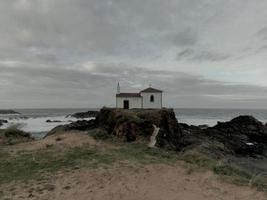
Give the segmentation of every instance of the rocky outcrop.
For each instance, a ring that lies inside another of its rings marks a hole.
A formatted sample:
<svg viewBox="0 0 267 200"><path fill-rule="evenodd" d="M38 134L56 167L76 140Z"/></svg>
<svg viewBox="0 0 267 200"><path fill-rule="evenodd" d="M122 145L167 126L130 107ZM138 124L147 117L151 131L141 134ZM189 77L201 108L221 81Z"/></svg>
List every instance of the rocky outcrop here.
<svg viewBox="0 0 267 200"><path fill-rule="evenodd" d="M4 125L2 124L8 123L8 121L6 120L0 119L0 127Z"/></svg>
<svg viewBox="0 0 267 200"><path fill-rule="evenodd" d="M96 117L99 113L99 111L88 111L86 112L76 113L69 116L79 119L90 118Z"/></svg>
<svg viewBox="0 0 267 200"><path fill-rule="evenodd" d="M97 125L96 120L92 119L94 120L80 120L76 122L70 123L72 124L62 125L58 126L53 129L49 132L47 133L45 137L52 135L58 134L74 130L84 131L93 129L98 127L98 123Z"/></svg>
<svg viewBox="0 0 267 200"><path fill-rule="evenodd" d="M207 133L211 138L222 142L226 147L232 151L237 154L246 155L263 154L264 149L267 142L267 127L255 118L251 116L240 116L230 121L222 123L220 122L215 126L211 128L207 129Z"/></svg>
<svg viewBox="0 0 267 200"><path fill-rule="evenodd" d="M258 156L267 156L267 127L252 116L240 116L228 122L219 122L215 127L201 126L190 126L186 124L178 124L175 114L172 109L138 109L128 110L108 108L103 108L100 111L95 120L86 121L86 120L74 122L67 125L57 127L47 134L47 136L61 132L72 130L86 131L97 128L104 129L109 134L121 138L126 142L130 142L138 140L144 140L148 143L150 142L156 127L159 129L153 141L153 144L156 140L156 146L176 150L181 150L185 151L191 148L196 148L201 151L212 155L216 157L223 157L226 155L245 156L249 156L253 157Z"/></svg>
<svg viewBox="0 0 267 200"><path fill-rule="evenodd" d="M171 109L141 109L131 110L115 109L103 108L100 112L96 119L99 125L100 126L107 130L108 133L124 139L129 142L134 141L140 138L149 138L153 133L154 129L153 124L160 129L157 135L157 146L169 148L177 150L180 149L181 142L182 136L174 111Z"/></svg>
<svg viewBox="0 0 267 200"><path fill-rule="evenodd" d="M56 120L48 120L50 119L46 120L46 123L60 123L64 121Z"/></svg>
<svg viewBox="0 0 267 200"><path fill-rule="evenodd" d="M100 111L95 120L86 121L86 120L74 122L70 124L62 126L58 126L47 134L47 136L55 134L61 132L72 130L78 130L85 131L90 130L96 128L101 128L105 130L108 134L113 135L126 141L129 142L135 141L139 139L145 139L149 140L153 133L154 129L153 124L159 128L159 132L157 133L156 142L157 146L169 148L177 150L180 149L181 140L182 136L179 127L175 114L172 109L144 109L128 110L108 108L104 108L100 110Z"/></svg>
<svg viewBox="0 0 267 200"><path fill-rule="evenodd" d="M221 156L228 154L244 156L266 156L267 138L267 127L255 118L251 116L240 116L228 122L219 122L216 126L208 128L202 129L201 127L193 126L189 126L185 124L179 124L184 134L184 146L186 147L190 146L200 148L205 151L208 151L214 154Z"/></svg>

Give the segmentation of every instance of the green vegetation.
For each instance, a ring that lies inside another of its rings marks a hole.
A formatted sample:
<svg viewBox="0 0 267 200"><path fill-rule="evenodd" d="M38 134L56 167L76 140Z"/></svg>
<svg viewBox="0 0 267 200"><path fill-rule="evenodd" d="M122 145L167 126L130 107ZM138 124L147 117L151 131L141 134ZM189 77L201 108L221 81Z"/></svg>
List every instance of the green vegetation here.
<svg viewBox="0 0 267 200"><path fill-rule="evenodd" d="M212 170L215 174L232 183L240 185L248 185L263 191L267 191L267 177L261 174L257 175L254 175L237 166L224 163L224 162L210 158L205 154L201 153L196 150L189 150L179 155L173 151L167 151L163 149L153 148L148 148L145 143L140 142L126 143L116 140L101 129L95 129L87 133L97 140L104 140L106 143L101 146L92 146L88 145L67 149L59 152L56 146L52 146L43 150L35 151L9 152L7 146L0 146L0 184L15 181L21 181L26 182L29 180L43 180L48 179L51 175L60 171L64 171L66 172L82 168L91 168L91 169L115 167L118 163L121 166L130 167L134 165L143 165L155 163L162 163L170 165L174 164L178 159L187 162L189 167L188 174L195 170L204 169ZM10 129L1 133L8 133L15 137L17 130Z"/></svg>
<svg viewBox="0 0 267 200"><path fill-rule="evenodd" d="M217 174L225 176L237 176L242 177L249 180L250 179L252 178L251 174L250 174L244 170L236 166L232 165L220 164L222 165L218 165L214 166L213 170L215 174Z"/></svg>
<svg viewBox="0 0 267 200"><path fill-rule="evenodd" d="M222 161L213 159L203 154L196 151L188 151L180 155L180 159L184 161L189 164L187 173L191 173L195 170L203 169L212 170L215 174L219 176L223 179L229 182L233 183L237 185L242 185L251 186L256 188L259 190L263 191L267 191L267 176L265 176L261 174L256 176L251 171L251 173L236 165L223 163Z"/></svg>
<svg viewBox="0 0 267 200"><path fill-rule="evenodd" d="M250 183L252 187L258 188L257 189L262 191L267 192L267 175L265 174L258 174L254 176L253 176Z"/></svg>
<svg viewBox="0 0 267 200"><path fill-rule="evenodd" d="M188 151L184 153L180 156L180 159L195 166L199 168L199 167L203 168L212 169L213 167L216 163L216 161L208 157L207 156L196 151Z"/></svg>
<svg viewBox="0 0 267 200"><path fill-rule="evenodd" d="M63 170L67 171L82 168L82 167L95 169L96 168L103 168L112 167L115 162L126 166L129 161L133 162L136 164L166 163L170 164L177 160L177 157L171 153L158 149L151 149L141 144L129 144L121 143L117 146L104 149L90 146L76 147L63 152L58 153L53 147L43 150L31 152L27 152L25 151L14 154L8 153L7 149L1 148L0 151L0 184L3 183L13 181L25 181L33 179L37 179L40 180L48 178L50 174ZM96 131L94 134L98 135Z"/></svg>
<svg viewBox="0 0 267 200"><path fill-rule="evenodd" d="M91 130L87 133L95 139L98 140L106 140L112 138L112 136L107 133L108 132L102 129L99 128Z"/></svg>
<svg viewBox="0 0 267 200"><path fill-rule="evenodd" d="M252 177L252 175L251 174L240 167L234 165L228 164L217 164L217 165L213 167L213 172L218 175L222 177L224 180L228 181L237 185L249 185L251 181Z"/></svg>
<svg viewBox="0 0 267 200"><path fill-rule="evenodd" d="M28 141L32 139L30 134L19 129L20 124L16 124L11 126L6 129L4 129L0 130L0 139L2 138L5 142L6 144L13 145L19 143Z"/></svg>
<svg viewBox="0 0 267 200"><path fill-rule="evenodd" d="M38 178L45 178L45 175L56 172L60 170L70 168L68 169L75 168L78 164L79 168L83 160L84 161L88 161L88 165L93 167L112 163L112 156L100 153L96 149L84 148L75 148L67 151L62 155L57 154L52 151L28 152L21 152L14 156L11 155L6 152L1 154L0 161L1 162L0 169L0 183L12 181L17 180L25 180Z"/></svg>
<svg viewBox="0 0 267 200"><path fill-rule="evenodd" d="M178 160L178 157L176 153L171 151L169 152L162 149L154 148L149 148L146 146L142 144L138 143L130 143L126 145L124 145L120 148L117 148L112 150L112 154L114 155L121 160L130 160L142 163L143 164L160 163L171 164Z"/></svg>

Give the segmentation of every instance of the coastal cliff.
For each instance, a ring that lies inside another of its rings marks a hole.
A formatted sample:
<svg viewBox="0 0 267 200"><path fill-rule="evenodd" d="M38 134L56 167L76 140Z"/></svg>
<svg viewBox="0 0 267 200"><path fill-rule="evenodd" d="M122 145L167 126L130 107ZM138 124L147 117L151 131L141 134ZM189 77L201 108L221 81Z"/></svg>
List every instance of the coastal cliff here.
<svg viewBox="0 0 267 200"><path fill-rule="evenodd" d="M172 109L136 109L128 110L109 108L102 108L98 114L95 119L89 121L83 120L71 123L71 124L56 127L47 134L46 137L52 135L62 132L73 130L88 131L96 128L100 128L106 131L107 134L116 136L116 137L128 142L132 142L138 140L149 140L152 135L154 130L154 126L159 127L159 133L157 134L156 143L157 146L171 149L178 150L181 148L181 143L182 133L180 129L179 130L179 125L174 112Z"/></svg>
<svg viewBox="0 0 267 200"><path fill-rule="evenodd" d="M213 127L199 126L190 126L186 124L179 123L172 109L135 109L129 110L110 108L102 108L94 120L83 120L71 123L71 124L59 126L50 131L46 136L48 136L72 130L85 131L89 131L95 129L99 129L103 130L105 134L119 138L127 142L132 142L140 140L145 141L149 143L155 129L158 129L157 135L154 138L156 147L165 148L177 151L182 151L190 149L197 149L212 156L219 157L221 158L226 155L249 156L253 157L262 156L267 156L266 150L267 148L267 126L251 116L240 116L228 122L218 122L218 124Z"/></svg>

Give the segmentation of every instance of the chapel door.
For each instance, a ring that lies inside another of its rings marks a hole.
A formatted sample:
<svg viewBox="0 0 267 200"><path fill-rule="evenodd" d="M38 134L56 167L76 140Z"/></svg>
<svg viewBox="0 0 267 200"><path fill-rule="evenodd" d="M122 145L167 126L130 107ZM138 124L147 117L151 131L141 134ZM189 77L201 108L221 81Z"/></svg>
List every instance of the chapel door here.
<svg viewBox="0 0 267 200"><path fill-rule="evenodd" d="M129 100L124 100L124 109L129 109Z"/></svg>

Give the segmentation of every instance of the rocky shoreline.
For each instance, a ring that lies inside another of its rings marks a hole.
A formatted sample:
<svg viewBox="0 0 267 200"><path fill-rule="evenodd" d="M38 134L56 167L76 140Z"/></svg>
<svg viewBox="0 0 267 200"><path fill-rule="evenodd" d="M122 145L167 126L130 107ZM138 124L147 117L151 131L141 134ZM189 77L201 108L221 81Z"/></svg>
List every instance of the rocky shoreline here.
<svg viewBox="0 0 267 200"><path fill-rule="evenodd" d="M80 118L87 118L90 116L95 116L95 119L89 120L79 120L66 125L60 125L50 131L45 137L56 134L60 132L67 132L72 130L87 131L99 128L105 131L107 135L112 135L127 142L133 142L139 140L149 140L153 133L155 128L160 128L156 138L156 146L179 151L196 148L201 151L206 153L207 152L218 157L222 157L228 155L258 157L262 156L267 157L267 126L253 117L251 116L240 116L235 118L228 122L218 122L214 127L209 127L206 125L193 126L178 122L172 109L146 110L127 110L107 108L104 108L99 111L90 111L82 113L78 113L71 115ZM6 120L0 120L0 126L9 122ZM54 123L59 121L46 120L47 123Z"/></svg>
<svg viewBox="0 0 267 200"><path fill-rule="evenodd" d="M95 119L89 120L81 120L65 125L58 126L50 131L44 138L39 141L35 141L37 144L52 140L55 147L58 145L64 145L64 140L68 138L76 137L76 133L84 138L89 137L99 140L111 139L110 144L122 143L128 146L142 144L144 149L143 151L158 150L164 152L171 152L171 156L176 156L187 163L192 164L198 168L207 168L217 174L221 174L228 177L239 177L248 185L256 177L260 176L260 182L256 183L267 190L267 179L264 175L267 171L267 126L251 116L239 116L227 122L218 122L214 127L209 127L205 125L193 126L178 122L173 109L129 110L106 108L100 110ZM0 145L4 145L9 149L8 145L14 145L20 143L24 145L31 144L33 138L28 134L15 128L0 130ZM46 149L52 148L51 144L47 144L43 147ZM140 149L134 147L131 151L135 155L134 151L138 152ZM72 141L70 145L76 145ZM121 151L122 155L127 152ZM53 121L48 122L53 124Z"/></svg>
<svg viewBox="0 0 267 200"><path fill-rule="evenodd" d="M249 162L254 159L261 160L267 158L267 126L251 116L239 116L227 122L217 122L219 123L211 128L205 125L193 126L178 122L172 109L150 110L132 110L128 111L117 109L104 108L100 110L99 115L93 120L88 121L82 120L66 125L57 127L50 131L46 136L67 132L72 130L89 131L97 128L103 130L105 134L113 136L126 142L132 142L140 140L149 142L154 130L153 126L159 127L159 131L156 138L156 147L177 151L178 153L185 152L198 152L214 159L230 160L228 158L244 158Z"/></svg>
<svg viewBox="0 0 267 200"><path fill-rule="evenodd" d="M59 130L63 131L74 130L89 130L97 128L102 128L109 134L121 138L128 142L135 141L141 138L147 138L151 136L153 131L153 124L160 128L160 132L157 138L157 146L163 147L168 146L176 150L180 150L186 147L199 145L208 141L219 146L223 146L223 152L240 155L249 156L265 155L265 151L267 144L267 126L253 117L251 116L239 116L228 122L218 122L218 124L212 127L209 127L205 125L195 126L191 126L178 122L172 109L150 110L134 110L128 111L116 109L103 108L99 113L94 120L87 121L85 120L81 120L70 124L57 127L47 134L48 135L54 134Z"/></svg>
<svg viewBox="0 0 267 200"><path fill-rule="evenodd" d="M90 118L98 117L97 116L99 113L99 111L89 111L85 112L75 113L67 116L67 117L71 117L79 119Z"/></svg>

